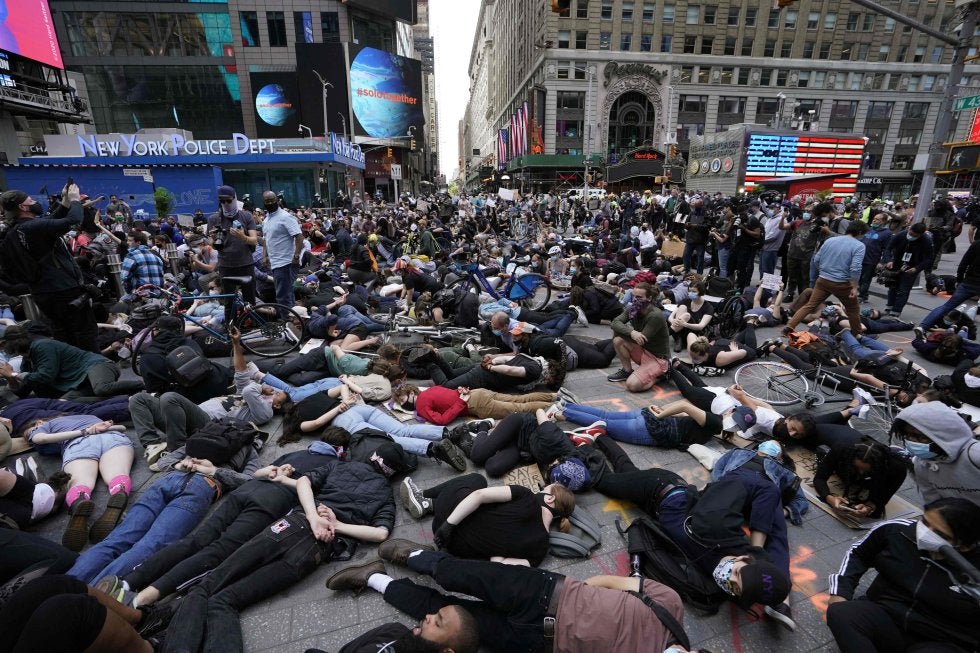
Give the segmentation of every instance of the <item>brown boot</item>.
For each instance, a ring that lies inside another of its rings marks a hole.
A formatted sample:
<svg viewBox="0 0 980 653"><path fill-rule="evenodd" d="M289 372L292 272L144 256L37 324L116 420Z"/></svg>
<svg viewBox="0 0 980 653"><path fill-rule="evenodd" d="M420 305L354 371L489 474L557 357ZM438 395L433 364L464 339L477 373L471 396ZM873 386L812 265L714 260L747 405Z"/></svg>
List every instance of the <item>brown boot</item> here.
<svg viewBox="0 0 980 653"><path fill-rule="evenodd" d="M94 511L95 505L92 500L79 498L71 505L69 522L63 535L62 544L71 551L80 552L88 542L88 519Z"/></svg>
<svg viewBox="0 0 980 653"><path fill-rule="evenodd" d="M124 491L120 491L109 497L105 511L92 525L89 531L89 541L93 544L100 542L108 536L118 523L128 502L128 496Z"/></svg>
<svg viewBox="0 0 980 653"><path fill-rule="evenodd" d="M419 550L434 551L433 546L420 544L406 539L396 538L392 538L381 543L378 550L378 553L382 559L402 566L406 565L409 554Z"/></svg>
<svg viewBox="0 0 980 653"><path fill-rule="evenodd" d="M366 563L350 566L332 575L326 582L326 587L334 591L351 590L359 593L366 587L368 580L372 574L387 574L384 562L380 559L375 559Z"/></svg>

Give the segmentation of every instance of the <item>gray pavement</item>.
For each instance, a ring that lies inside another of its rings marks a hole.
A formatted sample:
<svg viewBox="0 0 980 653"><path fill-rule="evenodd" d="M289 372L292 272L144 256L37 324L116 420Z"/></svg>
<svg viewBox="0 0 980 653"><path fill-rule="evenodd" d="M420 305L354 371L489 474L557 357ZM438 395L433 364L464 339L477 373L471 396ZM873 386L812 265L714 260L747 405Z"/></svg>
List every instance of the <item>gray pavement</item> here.
<svg viewBox="0 0 980 653"><path fill-rule="evenodd" d="M702 616L689 611L684 620L693 645L717 652L782 651L837 651L825 622L827 575L840 564L843 553L862 532L849 529L819 509L811 508L802 527L789 526L793 587L791 602L799 629L792 634L770 622L752 618L728 604L716 615ZM311 647L332 651L374 626L391 621L411 622L387 604L370 589L359 596L326 590L324 580L348 563L325 564L297 586L246 610L241 618L247 652L302 651ZM628 574L628 554L614 524L617 518L630 519L640 514L634 506L611 500L593 491L580 495L578 499L597 519L603 528L603 544L587 559L547 558L542 567L581 579L597 574ZM616 363L608 370L583 370L570 373L566 386L586 403L610 410L625 410L671 401L678 393L669 383L645 393L630 395L620 385L607 382L604 377L616 368ZM701 486L708 480L708 473L687 453L624 445L639 468L654 466L671 468ZM394 536L431 543L430 518L418 523L399 505ZM418 472L412 475L420 487L427 488L455 475L451 468L421 459ZM917 322L932 308L945 300L915 289L902 318ZM305 442L281 447L275 444L281 427L277 419L272 426L273 434L260 457L267 463L284 453L305 446ZM909 346L911 332L881 335L883 341L902 348L934 374L948 373L922 361ZM59 542L68 516L61 514L40 524L37 531ZM967 246L965 234L960 238L959 254L945 255L940 271L951 275ZM134 488L152 481L152 475L139 457L133 470ZM609 338L607 326L573 327L571 334ZM362 562L376 556L376 546L362 543L353 562ZM922 502L909 481L900 493L919 506ZM884 307L883 288L872 286L872 306ZM57 469L57 459L40 458L44 470L49 473ZM102 484L94 491L97 503L104 504L107 495ZM731 374L709 381L716 386L731 383ZM388 572L396 578L411 575L391 565ZM759 330L760 340L778 334L775 329Z"/></svg>

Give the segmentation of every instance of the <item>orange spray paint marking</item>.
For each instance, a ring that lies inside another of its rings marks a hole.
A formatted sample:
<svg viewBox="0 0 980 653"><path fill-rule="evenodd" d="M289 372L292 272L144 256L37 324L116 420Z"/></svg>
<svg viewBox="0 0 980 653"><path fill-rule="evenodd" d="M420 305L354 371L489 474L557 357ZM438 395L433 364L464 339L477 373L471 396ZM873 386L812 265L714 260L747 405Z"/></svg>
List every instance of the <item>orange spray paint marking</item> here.
<svg viewBox="0 0 980 653"><path fill-rule="evenodd" d="M668 390L658 385L652 387L654 400L663 401L681 394L679 390Z"/></svg>

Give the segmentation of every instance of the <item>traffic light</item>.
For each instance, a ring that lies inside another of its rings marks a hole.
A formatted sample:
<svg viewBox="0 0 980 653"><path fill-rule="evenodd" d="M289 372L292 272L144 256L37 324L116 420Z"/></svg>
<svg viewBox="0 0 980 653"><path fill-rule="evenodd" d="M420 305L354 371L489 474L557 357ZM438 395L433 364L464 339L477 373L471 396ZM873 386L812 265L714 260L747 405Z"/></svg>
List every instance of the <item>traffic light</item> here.
<svg viewBox="0 0 980 653"><path fill-rule="evenodd" d="M673 144L669 146L669 158L676 158L678 153L677 150L677 146Z"/></svg>
<svg viewBox="0 0 980 653"><path fill-rule="evenodd" d="M387 151L387 157L388 159L392 159L394 158L393 153L393 148L388 146Z"/></svg>
<svg viewBox="0 0 980 653"><path fill-rule="evenodd" d="M416 151L416 139L412 136L410 143L410 148L412 152Z"/></svg>

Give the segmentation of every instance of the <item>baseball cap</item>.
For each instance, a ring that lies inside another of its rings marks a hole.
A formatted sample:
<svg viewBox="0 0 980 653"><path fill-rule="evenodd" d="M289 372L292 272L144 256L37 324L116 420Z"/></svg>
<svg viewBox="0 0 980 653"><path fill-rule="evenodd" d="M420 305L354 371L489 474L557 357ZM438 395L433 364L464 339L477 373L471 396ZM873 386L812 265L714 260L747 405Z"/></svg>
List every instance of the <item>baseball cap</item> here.
<svg viewBox="0 0 980 653"><path fill-rule="evenodd" d="M755 412L750 408L743 406L737 406L731 413L723 419L722 430L727 431L745 431L753 426L757 423Z"/></svg>
<svg viewBox="0 0 980 653"><path fill-rule="evenodd" d="M790 592L791 584L785 573L768 560L757 560L742 567L740 571L741 585L741 593L736 602L741 606L746 608L757 603L769 606L776 606L783 602Z"/></svg>

